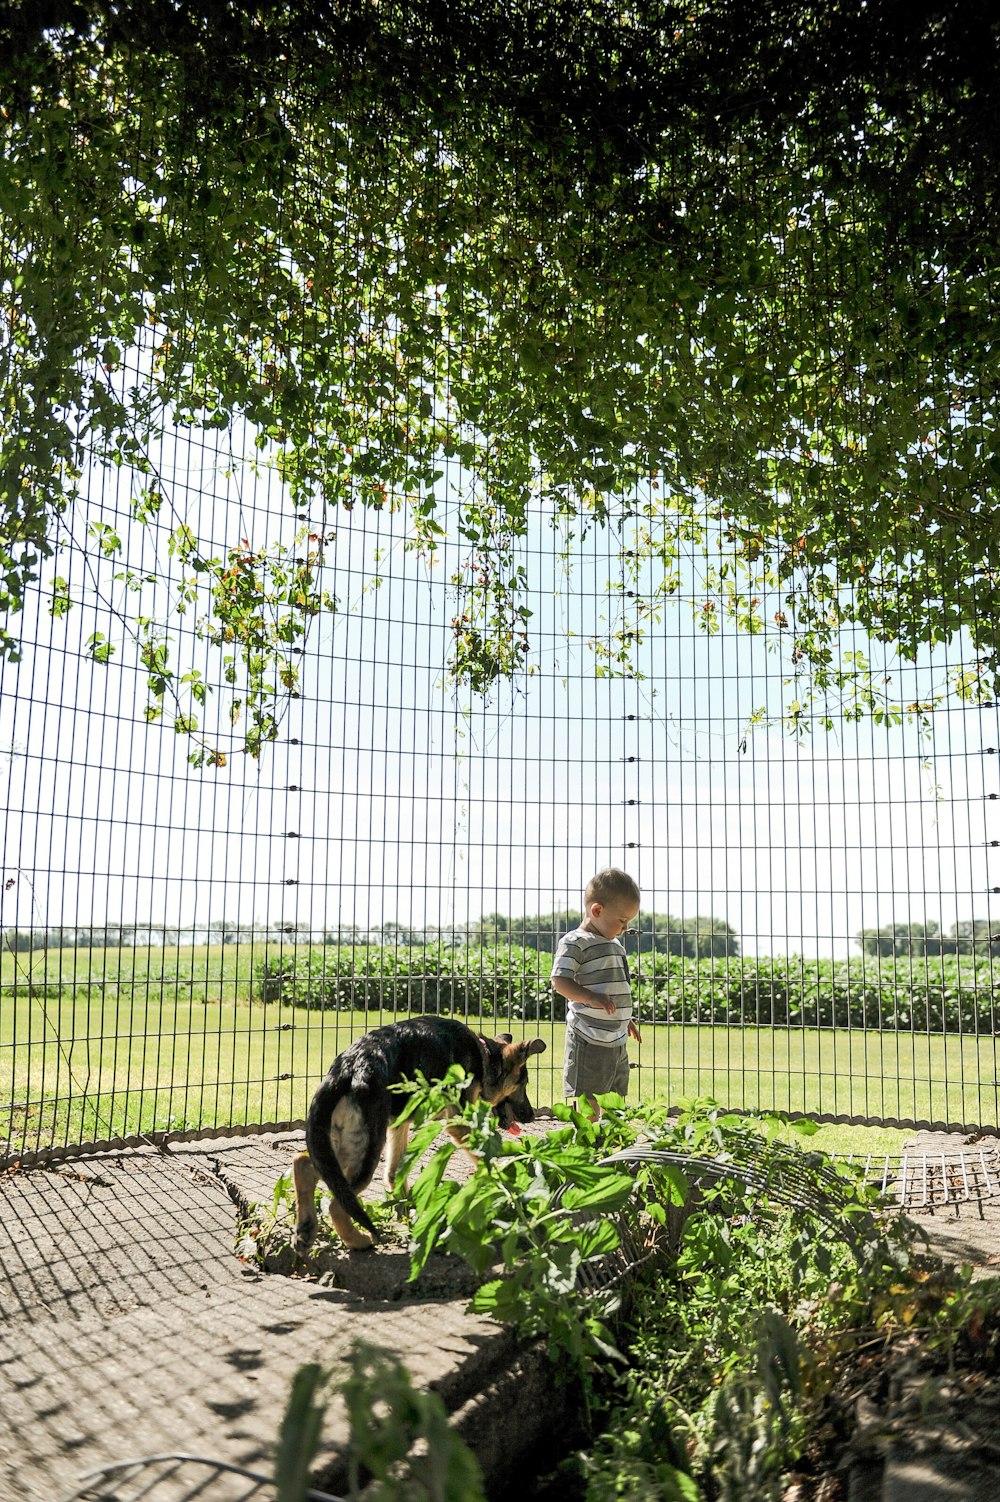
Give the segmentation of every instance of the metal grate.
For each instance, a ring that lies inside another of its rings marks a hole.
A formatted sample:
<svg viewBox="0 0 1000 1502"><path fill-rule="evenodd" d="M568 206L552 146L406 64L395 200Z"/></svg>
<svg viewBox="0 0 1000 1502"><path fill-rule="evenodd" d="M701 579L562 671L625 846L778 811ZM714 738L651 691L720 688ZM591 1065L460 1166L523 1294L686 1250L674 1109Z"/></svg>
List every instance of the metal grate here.
<svg viewBox="0 0 1000 1502"><path fill-rule="evenodd" d="M995 1143L981 1146L970 1146L948 1151L907 1151L897 1155L890 1154L844 1155L842 1160L861 1171L864 1181L903 1208L918 1209L989 1199L1000 1195L1000 1147Z"/></svg>
<svg viewBox="0 0 1000 1502"><path fill-rule="evenodd" d="M994 1141L952 1149L909 1149L899 1154L832 1154L831 1159L859 1173L863 1183L903 1209L922 1209L980 1201L1000 1196L1000 1142ZM810 1167L808 1175L803 1172L802 1155L777 1143L746 1142L712 1157L636 1146L603 1160L604 1164L652 1162L676 1165L693 1181L737 1179L748 1187L765 1192L778 1203L811 1213L819 1220L832 1223L822 1186L825 1182L832 1199L840 1182L837 1170Z"/></svg>
<svg viewBox="0 0 1000 1502"><path fill-rule="evenodd" d="M802 1154L781 1144L748 1141L736 1143L715 1155L687 1153L634 1145L601 1161L606 1165L652 1163L675 1166L681 1170L693 1186L708 1182L737 1181L748 1188L761 1193L780 1206L803 1212L851 1239L853 1248L858 1251L872 1222L856 1216L854 1225L845 1227L842 1218L833 1216L832 1207L842 1193L843 1181L834 1169L810 1165L806 1172Z"/></svg>

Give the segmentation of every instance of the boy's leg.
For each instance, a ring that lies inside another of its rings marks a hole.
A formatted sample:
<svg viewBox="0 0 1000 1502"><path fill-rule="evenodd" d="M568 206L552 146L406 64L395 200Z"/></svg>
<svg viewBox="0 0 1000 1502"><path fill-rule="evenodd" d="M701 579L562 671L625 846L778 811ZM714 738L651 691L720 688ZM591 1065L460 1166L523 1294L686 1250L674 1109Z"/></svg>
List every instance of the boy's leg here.
<svg viewBox="0 0 1000 1502"><path fill-rule="evenodd" d="M596 1093L617 1093L625 1099L628 1092L630 1073L629 1059L626 1044L622 1043L618 1049L595 1046L590 1052L599 1057L588 1060L588 1067L582 1072L586 1077L586 1083L592 1085L596 1077L591 1065L601 1066L597 1072L606 1076L596 1088ZM600 1119L602 1112L594 1094L582 1090L576 1105L581 1098L587 1102L595 1119Z"/></svg>
<svg viewBox="0 0 1000 1502"><path fill-rule="evenodd" d="M587 1077L590 1069L590 1058L594 1051L593 1047L570 1028L566 1029L563 1080L564 1097L573 1100L575 1109L579 1109L581 1099L586 1101L595 1119L600 1117L600 1109L594 1096L588 1089L590 1082Z"/></svg>
<svg viewBox="0 0 1000 1502"><path fill-rule="evenodd" d="M578 1094L577 1079L580 1067L581 1040L576 1034L571 1027L567 1026L565 1037L565 1042L563 1076L563 1094L566 1099L574 1099Z"/></svg>
<svg viewBox="0 0 1000 1502"><path fill-rule="evenodd" d="M564 1090L567 1097L573 1096L576 1108L585 1100L594 1119L600 1119L602 1113L596 1096L619 1088L616 1082L620 1071L620 1060L618 1050L597 1044L568 1031L566 1035L566 1060L564 1070ZM623 1044L621 1052L625 1054L625 1065L627 1070L627 1054Z"/></svg>
<svg viewBox="0 0 1000 1502"><path fill-rule="evenodd" d="M630 1066L627 1045L622 1043L620 1049L620 1054L616 1060L612 1083L608 1086L609 1090L613 1091L626 1099L628 1094L630 1081Z"/></svg>

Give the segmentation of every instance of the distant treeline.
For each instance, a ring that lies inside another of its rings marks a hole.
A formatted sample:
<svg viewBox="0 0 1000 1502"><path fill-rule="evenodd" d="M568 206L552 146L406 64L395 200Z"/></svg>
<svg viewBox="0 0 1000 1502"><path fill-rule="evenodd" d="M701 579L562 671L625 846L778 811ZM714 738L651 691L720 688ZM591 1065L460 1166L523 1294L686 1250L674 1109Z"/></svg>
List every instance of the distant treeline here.
<svg viewBox="0 0 1000 1502"><path fill-rule="evenodd" d="M132 948L235 942L239 939L274 938L278 935L266 925L241 926L220 921L187 926L152 924L108 924L93 926L62 926L25 929L8 928L1 933L5 949L17 952L51 949Z"/></svg>
<svg viewBox="0 0 1000 1502"><path fill-rule="evenodd" d="M865 928L857 934L854 941L865 954L884 957L938 957L969 954L990 955L1000 954L1000 922L995 927L986 919L965 919L953 924L947 934L941 932L937 922L892 923L881 928Z"/></svg>
<svg viewBox="0 0 1000 1502"><path fill-rule="evenodd" d="M513 945L553 954L562 935L583 921L580 911L562 910L545 914L510 917L494 912L468 925L417 929L390 921L365 930L353 924L316 930L307 923L289 922L241 924L234 920L216 920L184 926L149 923L5 930L3 934L4 947L17 952L69 948L75 949L246 943L257 941L333 945L376 945L409 948L444 944L482 948ZM625 942L630 953L658 952L684 958L736 957L740 953L738 936L728 923L715 917L676 918L669 914L641 914Z"/></svg>
<svg viewBox="0 0 1000 1502"><path fill-rule="evenodd" d="M725 920L712 916L697 915L690 918L678 918L670 914L640 913L624 941L627 951L634 953L659 953L689 958L737 957L740 953L739 936ZM491 912L469 928L468 942L486 945L509 943L553 954L562 935L581 924L583 915L579 910L562 910L543 914L515 917Z"/></svg>
<svg viewBox="0 0 1000 1502"><path fill-rule="evenodd" d="M514 917L494 912L463 926L413 928L391 920L367 929L354 924L316 928L305 922L242 923L228 918L184 925L146 923L4 929L2 936L4 949L20 952L47 949L127 948L260 942L336 946L380 945L406 949L445 944L480 949L513 946L553 954L561 936L582 922L582 912L569 908L546 913ZM988 919L971 918L955 922L945 934L934 921L897 923L860 930L853 941L864 954L888 958L932 958L959 955L1000 955L1000 922L994 929ZM624 943L632 954L661 954L690 959L733 958L741 956L740 937L726 920L712 916L681 918L668 914L640 913Z"/></svg>

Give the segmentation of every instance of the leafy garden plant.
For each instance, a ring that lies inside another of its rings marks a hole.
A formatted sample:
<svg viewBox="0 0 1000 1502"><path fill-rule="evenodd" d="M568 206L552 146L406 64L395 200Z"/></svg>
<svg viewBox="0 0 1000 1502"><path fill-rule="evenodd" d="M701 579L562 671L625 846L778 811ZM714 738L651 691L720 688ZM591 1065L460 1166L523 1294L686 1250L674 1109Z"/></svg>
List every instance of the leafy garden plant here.
<svg viewBox="0 0 1000 1502"><path fill-rule="evenodd" d="M703 1099L684 1102L673 1113L660 1106L626 1107L617 1096L603 1097L601 1118L563 1104L555 1108L556 1126L546 1133L504 1133L484 1103L458 1107L463 1080L457 1070L440 1082L417 1081L404 1089L412 1135L402 1174L413 1172L440 1132L439 1112L449 1110L480 1164L465 1180L445 1173L457 1146L446 1137L403 1192L381 1210L405 1220L414 1280L437 1250L463 1257L481 1280L469 1309L496 1318L547 1347L560 1379L577 1382L595 1436L589 1450L564 1462L576 1494L598 1502L626 1496L641 1502L779 1502L789 1469L819 1464L812 1452L841 1375L860 1352L889 1348L900 1333L919 1331L931 1358L949 1362L970 1328L981 1333L993 1317L993 1302L962 1275L937 1270L915 1249L913 1228L880 1208L872 1191L819 1153L778 1143L772 1163L794 1168L796 1193L788 1196L768 1173L740 1173L741 1165L771 1162L772 1144L788 1123L777 1113L740 1118ZM624 1149L637 1149L634 1162L601 1162ZM279 1213L288 1188L279 1182L274 1205Z"/></svg>
<svg viewBox="0 0 1000 1502"><path fill-rule="evenodd" d="M918 1233L897 1214L880 1211L873 1194L844 1175L842 1195L832 1197L820 1154L802 1152L801 1168L817 1170L813 1189L823 1194L832 1218L819 1228L810 1214L778 1207L763 1193L735 1182L703 1190L701 1201L685 1222L676 1256L632 1302L620 1331L629 1364L604 1387L606 1430L587 1454L575 1458L575 1473L590 1502L627 1496L641 1502L780 1502L792 1472L799 1476L801 1497L813 1496L812 1482L836 1466L850 1436L854 1406L842 1396L865 1368L889 1360L896 1341L910 1340L909 1357L951 1366L956 1348L971 1335L985 1352L999 1312L996 1293L971 1286L966 1271L941 1269L920 1253ZM774 1123L738 1121L702 1103L679 1127L682 1134L726 1152L740 1136ZM855 1235L859 1221L868 1228L861 1244Z"/></svg>
<svg viewBox="0 0 1000 1502"><path fill-rule="evenodd" d="M449 1139L416 1178L412 1188L412 1275L416 1279L434 1249L457 1253L486 1278L472 1299L469 1309L511 1324L526 1337L546 1339L553 1351L565 1354L577 1371L587 1357L617 1358L607 1322L621 1302L619 1293L607 1288L582 1301L578 1296L578 1277L583 1264L613 1255L621 1247L621 1231L616 1219L633 1196L634 1184L630 1173L600 1167L598 1144L606 1128L563 1106L554 1109L565 1125L540 1137L502 1134L492 1110L481 1101L459 1112L467 1148L479 1157L479 1169L463 1182L445 1176L446 1165L457 1148ZM463 1081L453 1076L414 1092L406 1109L424 1118L413 1133L401 1171L404 1176L420 1158L440 1131L436 1113L454 1109Z"/></svg>
<svg viewBox="0 0 1000 1502"><path fill-rule="evenodd" d="M406 1368L395 1356L360 1340L351 1347L348 1375L338 1383L348 1417L347 1468L347 1502L394 1502L484 1502L482 1478L475 1456L449 1426L447 1412L440 1395L415 1388ZM304 1502L334 1374L311 1362L297 1371L280 1430L274 1471L276 1502Z"/></svg>

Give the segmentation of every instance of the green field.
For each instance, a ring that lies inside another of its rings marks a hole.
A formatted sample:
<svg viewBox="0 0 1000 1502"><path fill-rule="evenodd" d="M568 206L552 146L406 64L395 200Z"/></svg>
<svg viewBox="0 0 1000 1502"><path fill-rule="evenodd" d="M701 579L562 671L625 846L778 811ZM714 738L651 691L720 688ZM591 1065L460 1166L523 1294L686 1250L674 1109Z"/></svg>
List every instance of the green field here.
<svg viewBox="0 0 1000 1502"><path fill-rule="evenodd" d="M252 972L264 957L264 945L174 949L66 951L4 957L0 982L0 1155L120 1136L301 1119L315 1085L335 1054L363 1031L397 1014L374 1011L320 1011L252 1001ZM708 1094L727 1106L887 1120L924 1119L997 1126L996 1040L937 1034L827 1029L644 1024L642 1048L632 1047L634 1097L668 1099ZM550 1046L534 1067L533 1100L542 1105L559 1098L564 1024L547 1022L511 1025L515 1034L541 1035ZM871 1146L893 1151L906 1134L888 1129L871 1138ZM820 1144L836 1148L856 1135L825 1128ZM495 1032L503 1021L472 1016L471 1025Z"/></svg>

